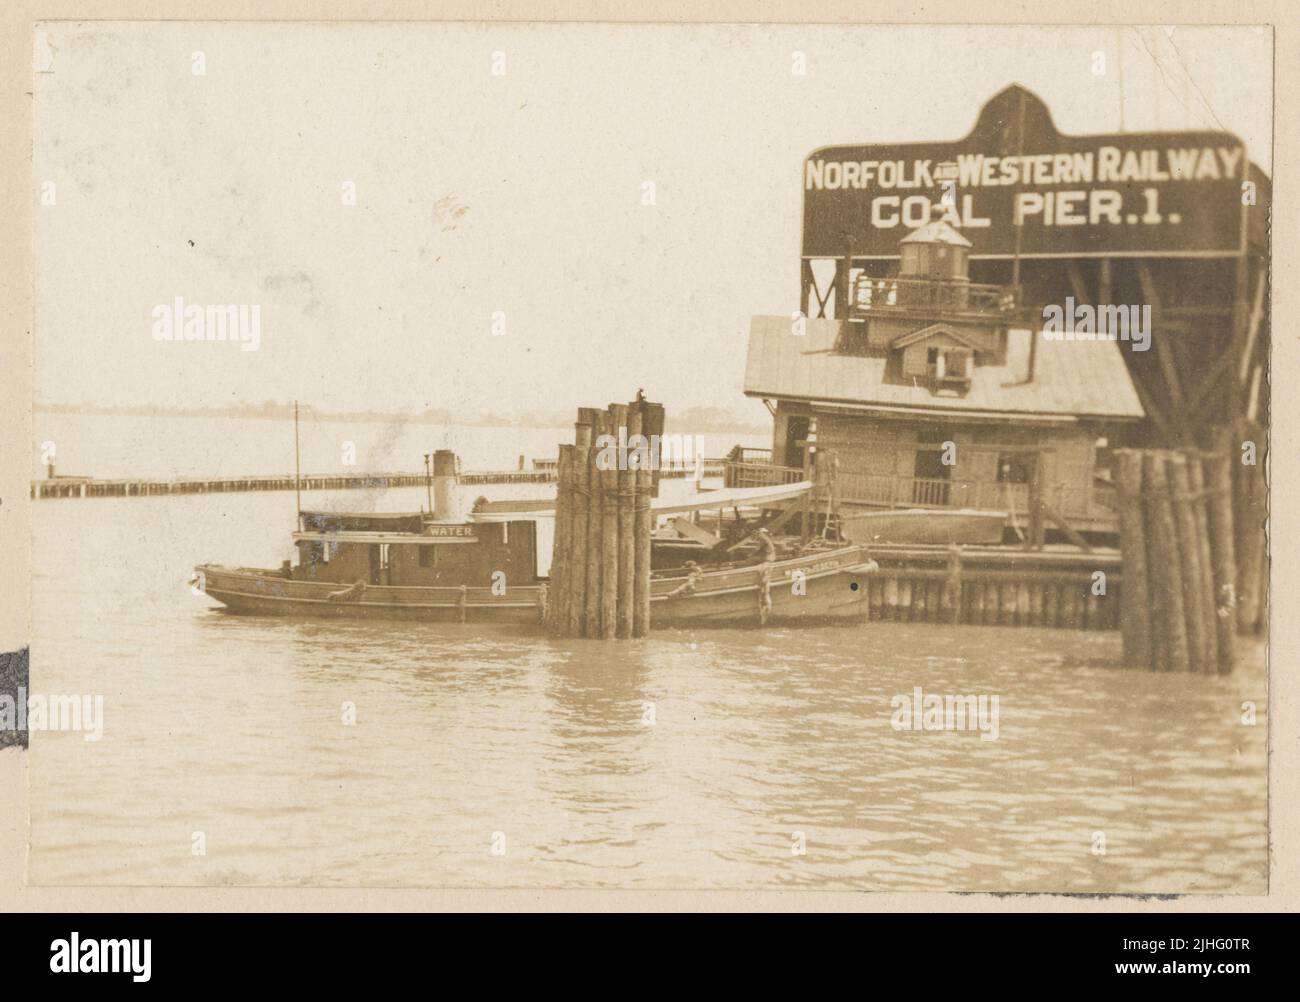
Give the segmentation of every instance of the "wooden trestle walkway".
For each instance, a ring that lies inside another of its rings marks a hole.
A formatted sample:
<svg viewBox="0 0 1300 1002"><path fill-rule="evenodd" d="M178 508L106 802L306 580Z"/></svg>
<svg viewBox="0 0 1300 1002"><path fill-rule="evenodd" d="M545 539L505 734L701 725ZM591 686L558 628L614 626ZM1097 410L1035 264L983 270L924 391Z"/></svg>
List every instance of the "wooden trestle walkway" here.
<svg viewBox="0 0 1300 1002"><path fill-rule="evenodd" d="M249 476L234 478L184 478L172 480L128 479L103 479L57 476L53 478L31 481L31 498L70 498L146 496L295 490L294 475L278 476ZM301 477L301 490L386 489L400 487L424 487L428 481L426 473L372 473L349 475L309 475ZM555 483L557 476L555 467L545 469L498 471L464 471L457 477L460 485L523 484ZM706 460L702 463L704 476L722 476L724 460ZM695 471L690 468L661 470L660 477L689 478Z"/></svg>

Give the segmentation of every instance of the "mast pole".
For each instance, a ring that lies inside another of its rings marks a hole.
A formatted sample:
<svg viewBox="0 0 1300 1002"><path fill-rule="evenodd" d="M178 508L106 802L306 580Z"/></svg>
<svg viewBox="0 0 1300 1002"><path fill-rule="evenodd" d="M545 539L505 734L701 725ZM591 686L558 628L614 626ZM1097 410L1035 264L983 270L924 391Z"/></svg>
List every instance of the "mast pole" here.
<svg viewBox="0 0 1300 1002"><path fill-rule="evenodd" d="M297 515L297 524L301 531L301 516L302 512L301 503L300 468L299 423L299 405L297 400L294 400L294 429L295 451L295 491Z"/></svg>

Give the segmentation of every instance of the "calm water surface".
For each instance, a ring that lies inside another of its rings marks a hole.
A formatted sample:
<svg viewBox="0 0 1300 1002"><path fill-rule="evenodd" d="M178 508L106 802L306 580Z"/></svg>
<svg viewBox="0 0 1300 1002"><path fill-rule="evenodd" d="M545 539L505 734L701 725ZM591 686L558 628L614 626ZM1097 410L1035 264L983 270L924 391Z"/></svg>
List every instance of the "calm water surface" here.
<svg viewBox="0 0 1300 1002"><path fill-rule="evenodd" d="M291 621L227 616L184 585L199 560L274 566L290 553L291 493L38 502L35 506L33 692L104 694L106 727L98 743L74 733L33 733L30 881L53 883L1074 890L1079 891L1263 891L1266 879L1266 730L1262 655L1229 679L1158 675L1117 670L1118 636L1060 631L883 624L798 630L659 632L641 643L564 642L482 626ZM935 693L999 695L1001 736L892 730L890 698L918 686ZM395 510L418 507L420 491L306 497L304 503ZM1241 725L1241 702L1259 703L1258 726ZM205 833L207 855L192 855L192 834ZM356 726L342 724L344 702L356 704ZM1105 832L1106 855L1092 853L1094 833ZM491 854L493 833L504 833L505 855ZM804 833L806 855L791 853L795 832Z"/></svg>

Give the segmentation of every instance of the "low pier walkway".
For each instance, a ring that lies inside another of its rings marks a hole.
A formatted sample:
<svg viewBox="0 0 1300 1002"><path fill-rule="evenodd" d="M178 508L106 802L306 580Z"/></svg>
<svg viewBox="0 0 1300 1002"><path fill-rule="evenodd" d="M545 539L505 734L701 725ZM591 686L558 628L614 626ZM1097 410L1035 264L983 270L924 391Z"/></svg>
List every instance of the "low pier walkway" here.
<svg viewBox="0 0 1300 1002"><path fill-rule="evenodd" d="M61 476L31 481L31 498L71 498L122 497L295 490L295 477L291 475L247 476L231 478L182 478L170 480L133 479L101 479L85 477ZM307 475L301 476L301 489L308 490L386 489L400 487L424 487L428 481L425 473L390 472L382 473ZM554 464L537 464L542 467L529 470L489 471L464 471L458 475L460 485L524 484L554 483L557 479ZM703 463L703 476L721 477L724 467L723 459L705 459ZM694 476L693 466L661 470L660 477L682 479Z"/></svg>
<svg viewBox="0 0 1300 1002"><path fill-rule="evenodd" d="M1061 544L1030 551L1010 546L875 545L871 553L880 566L868 584L868 618L872 620L1011 626L1032 626L1100 630L1118 630L1123 593L1121 552L1113 548L1097 548L1087 553ZM1133 601L1148 601L1147 596L1136 596Z"/></svg>

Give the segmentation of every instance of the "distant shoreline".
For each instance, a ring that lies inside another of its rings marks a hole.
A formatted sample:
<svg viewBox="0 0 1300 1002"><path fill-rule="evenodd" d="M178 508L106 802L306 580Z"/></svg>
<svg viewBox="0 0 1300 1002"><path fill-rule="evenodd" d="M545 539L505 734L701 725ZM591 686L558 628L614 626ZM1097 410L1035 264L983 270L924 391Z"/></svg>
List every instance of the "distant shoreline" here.
<svg viewBox="0 0 1300 1002"><path fill-rule="evenodd" d="M574 422L571 412L527 413L515 416L486 415L457 416L445 411L428 411L418 414L322 411L305 405L300 408L301 419L319 422L355 423L360 422L386 424L401 423L479 427L497 427L566 428ZM42 404L35 403L32 412L84 416L205 418L231 418L276 421L290 420L293 416L292 405L259 405L249 408L177 408L111 407L98 405ZM771 429L737 420L730 423L713 414L693 416L693 409L687 409L675 417L669 413L670 427L690 428L693 433L766 435Z"/></svg>

